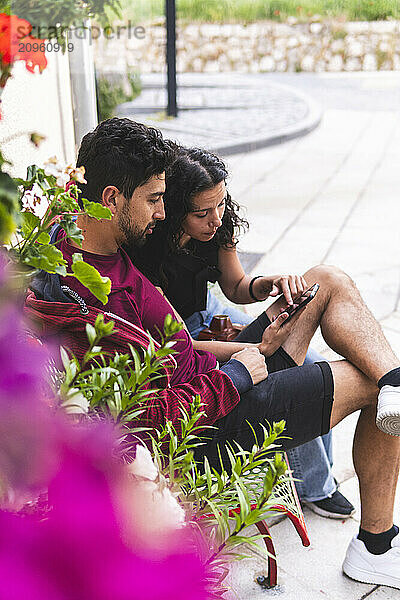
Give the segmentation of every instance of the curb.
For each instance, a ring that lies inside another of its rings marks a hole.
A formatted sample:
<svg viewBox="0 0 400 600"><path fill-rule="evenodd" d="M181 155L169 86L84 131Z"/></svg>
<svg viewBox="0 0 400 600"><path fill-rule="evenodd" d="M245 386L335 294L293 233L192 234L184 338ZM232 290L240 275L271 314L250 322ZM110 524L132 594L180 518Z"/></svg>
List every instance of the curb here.
<svg viewBox="0 0 400 600"><path fill-rule="evenodd" d="M248 152L283 143L306 135L318 127L322 118L322 110L319 104L303 92L281 83L272 83L273 88L288 96L295 97L307 106L307 115L302 119L287 127L283 127L268 135L264 133L259 136L239 137L237 141L228 141L217 144L202 144L211 151L226 156ZM164 110L163 106L135 106L135 101L121 104L117 108L116 112L118 116L130 118L134 115L150 115ZM181 112L197 112L205 109L210 110L227 110L226 106L219 105L203 106L188 106L181 108ZM181 88L191 88L195 87L199 89L217 88L221 86L213 84L198 85L182 84ZM235 106L229 108L230 112L246 110L247 106ZM145 85L145 89L162 89L162 85ZM228 87L242 88L254 87L251 85L236 84ZM168 134L172 135L173 127L168 126ZM162 121L157 127L163 131Z"/></svg>
<svg viewBox="0 0 400 600"><path fill-rule="evenodd" d="M307 104L309 109L307 117L306 117L291 127L284 128L279 132L269 136L261 136L257 138L252 138L244 139L236 144L224 144L210 148L211 151L227 156L252 151L271 146L281 144L294 139L302 137L311 132L318 127L322 119L322 109L319 104L309 97L301 92L280 84L274 84L275 86L288 91L293 95L297 95L300 98Z"/></svg>

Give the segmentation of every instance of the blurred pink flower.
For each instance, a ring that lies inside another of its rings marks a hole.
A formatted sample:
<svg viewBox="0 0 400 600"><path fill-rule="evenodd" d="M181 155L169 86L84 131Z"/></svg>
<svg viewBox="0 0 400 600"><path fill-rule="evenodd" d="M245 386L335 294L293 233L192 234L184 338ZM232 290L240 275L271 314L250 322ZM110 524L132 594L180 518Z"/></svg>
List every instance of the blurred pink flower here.
<svg viewBox="0 0 400 600"><path fill-rule="evenodd" d="M107 428L75 430L60 448L59 468L51 483L48 496L53 507L47 520L41 523L0 512L0 598L11 598L15 600L123 600L206 600L204 568L199 559L182 546L178 549L171 539L171 551L158 553L155 549L150 557L130 540L123 540L117 516L118 511L117 480L125 475L120 464L111 458L113 438ZM151 511L136 516L142 519L152 519Z"/></svg>
<svg viewBox="0 0 400 600"><path fill-rule="evenodd" d="M0 315L0 479L3 485L21 493L38 490L46 484L53 461L54 436L56 423L51 417L50 410L45 400L45 365L49 357L45 349L33 340L29 340L23 328L20 315L15 307L4 306Z"/></svg>

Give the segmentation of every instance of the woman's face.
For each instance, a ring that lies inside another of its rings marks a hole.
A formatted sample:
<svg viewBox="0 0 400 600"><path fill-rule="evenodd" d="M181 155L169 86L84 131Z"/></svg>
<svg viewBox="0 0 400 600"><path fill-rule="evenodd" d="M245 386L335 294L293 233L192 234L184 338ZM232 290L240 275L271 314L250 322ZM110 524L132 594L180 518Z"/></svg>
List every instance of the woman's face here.
<svg viewBox="0 0 400 600"><path fill-rule="evenodd" d="M184 235L184 241L188 241L189 237L201 241L207 241L211 240L222 223L222 218L225 210L226 192L225 182L223 181L210 189L199 193L193 198L193 209L187 215L182 223L182 228Z"/></svg>

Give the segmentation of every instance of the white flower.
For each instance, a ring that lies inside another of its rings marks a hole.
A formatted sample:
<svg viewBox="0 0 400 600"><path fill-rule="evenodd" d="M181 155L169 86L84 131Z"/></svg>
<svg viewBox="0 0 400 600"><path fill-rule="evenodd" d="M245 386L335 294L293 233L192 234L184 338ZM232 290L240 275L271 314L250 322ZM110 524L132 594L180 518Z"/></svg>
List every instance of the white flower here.
<svg viewBox="0 0 400 600"><path fill-rule="evenodd" d="M54 176L57 181L57 185L64 188L68 182L72 179L80 183L86 184L87 183L84 177L85 169L84 167L75 168L71 165L65 166L58 162L57 157L53 156L45 162L44 167L44 171L45 175L50 176Z"/></svg>
<svg viewBox="0 0 400 600"><path fill-rule="evenodd" d="M148 535L161 534L167 534L173 530L180 529L185 523L185 513L183 509L168 487L162 487L155 482L150 480L143 480L135 484L135 500L136 506L141 509L138 513L151 515L151 519L146 519L141 525Z"/></svg>
<svg viewBox="0 0 400 600"><path fill-rule="evenodd" d="M68 396L65 401L61 404L61 408L63 408L66 414L72 415L76 415L87 414L89 410L89 403L85 396L76 388L71 388L68 393Z"/></svg>
<svg viewBox="0 0 400 600"><path fill-rule="evenodd" d="M87 182L84 176L85 172L85 167L82 166L77 168L69 170L67 167L67 172L68 172L71 179L73 179L79 183L86 184Z"/></svg>
<svg viewBox="0 0 400 600"><path fill-rule="evenodd" d="M156 466L153 461L152 457L149 451L144 445L138 444L136 447L136 454L135 458L133 462L127 465L129 473L133 475L145 478L149 480L153 481L157 478L158 474L158 470Z"/></svg>
<svg viewBox="0 0 400 600"><path fill-rule="evenodd" d="M40 219L42 219L46 213L50 204L49 199L44 193L41 187L35 182L31 190L27 190L21 200L23 206L23 210L27 212L31 212L36 215Z"/></svg>
<svg viewBox="0 0 400 600"><path fill-rule="evenodd" d="M56 181L57 185L62 188L65 188L66 184L69 182L70 178L70 177L67 173L63 172L62 172L58 174Z"/></svg>
<svg viewBox="0 0 400 600"><path fill-rule="evenodd" d="M58 161L56 156L54 156L50 158L44 163L44 171L45 175L50 176L58 177L59 174L63 171L63 167L62 166Z"/></svg>
<svg viewBox="0 0 400 600"><path fill-rule="evenodd" d="M123 493L125 497L125 524L131 527L136 536L140 537L145 544L154 544L156 539L158 544L162 544L162 539L166 538L184 526L185 522L185 512L173 493L168 486L168 481L159 472L148 449L139 443L136 447L136 456L134 461L127 466L129 474L135 476L130 478L129 484L124 489Z"/></svg>

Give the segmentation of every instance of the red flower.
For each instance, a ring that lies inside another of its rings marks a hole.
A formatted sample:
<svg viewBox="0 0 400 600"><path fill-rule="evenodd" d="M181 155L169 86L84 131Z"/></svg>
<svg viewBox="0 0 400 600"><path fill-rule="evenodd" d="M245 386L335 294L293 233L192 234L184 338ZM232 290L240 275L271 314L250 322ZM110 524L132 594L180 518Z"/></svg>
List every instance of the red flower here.
<svg viewBox="0 0 400 600"><path fill-rule="evenodd" d="M2 82L4 86L9 74L10 69L15 61L20 60L25 60L27 70L33 73L37 65L41 73L47 67L47 61L44 50L44 42L31 36L30 34L32 27L29 22L14 15L8 15L4 13L0 13L0 54L1 66L5 76Z"/></svg>

